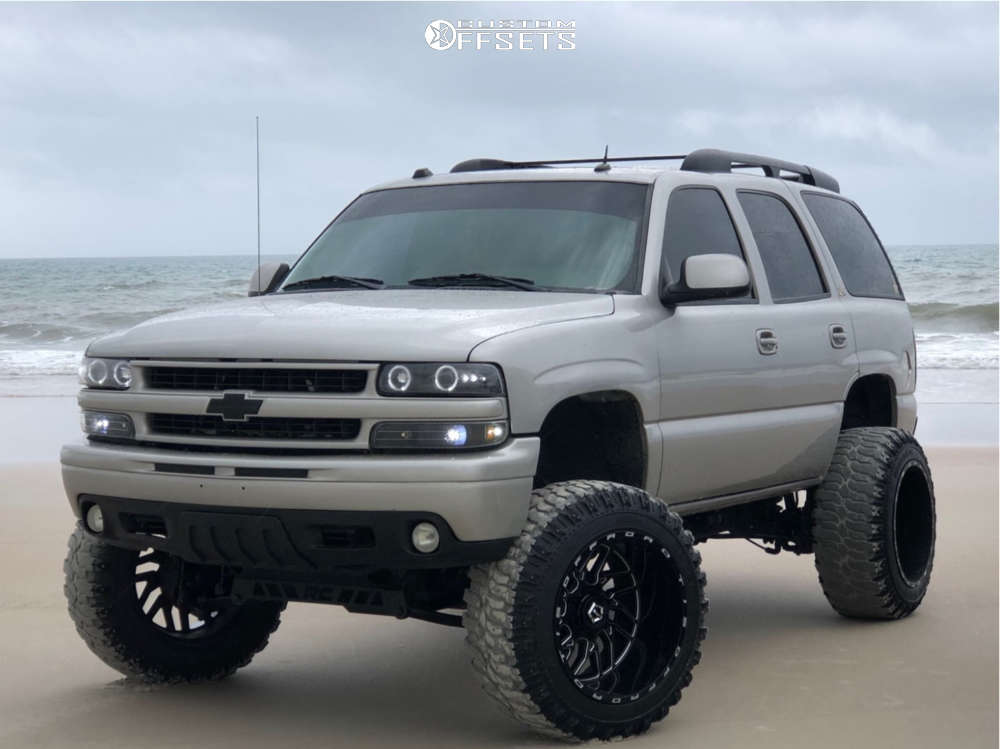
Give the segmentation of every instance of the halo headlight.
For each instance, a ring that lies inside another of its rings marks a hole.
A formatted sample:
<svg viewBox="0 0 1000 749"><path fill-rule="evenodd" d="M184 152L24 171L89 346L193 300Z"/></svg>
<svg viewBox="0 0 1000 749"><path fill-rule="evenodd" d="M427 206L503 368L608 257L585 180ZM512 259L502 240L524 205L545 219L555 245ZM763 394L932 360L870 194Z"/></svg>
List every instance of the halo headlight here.
<svg viewBox="0 0 1000 749"><path fill-rule="evenodd" d="M407 391L412 381L412 375L409 369L404 365L393 365L387 372L385 379L386 384L390 390L396 393L402 393Z"/></svg>
<svg viewBox="0 0 1000 749"><path fill-rule="evenodd" d="M493 364L467 363L392 363L383 365L378 375L378 391L381 395L419 397L426 396L491 397L504 394L504 385L500 369Z"/></svg>
<svg viewBox="0 0 1000 749"><path fill-rule="evenodd" d="M131 367L129 360L84 357L78 370L80 383L86 387L124 390L130 388L133 379Z"/></svg>

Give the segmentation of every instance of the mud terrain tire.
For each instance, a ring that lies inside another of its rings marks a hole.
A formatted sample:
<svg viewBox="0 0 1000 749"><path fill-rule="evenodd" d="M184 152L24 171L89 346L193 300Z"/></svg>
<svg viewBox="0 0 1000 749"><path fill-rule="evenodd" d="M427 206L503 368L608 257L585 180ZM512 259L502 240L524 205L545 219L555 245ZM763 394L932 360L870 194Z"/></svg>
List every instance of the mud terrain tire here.
<svg viewBox="0 0 1000 749"><path fill-rule="evenodd" d="M487 692L516 719L535 730L562 738L607 739L640 734L666 715L691 680L691 671L700 659L700 644L706 634L705 578L691 534L683 529L680 517L641 489L600 481L573 481L553 484L533 492L527 524L503 560L471 569L464 620L474 668Z"/></svg>
<svg viewBox="0 0 1000 749"><path fill-rule="evenodd" d="M201 636L171 634L156 626L142 610L135 580L139 552L111 546L90 535L79 526L70 537L68 555L64 563L65 581L64 589L70 614L80 635L91 650L108 665L126 676L150 683L199 681L221 679L249 663L255 654L267 646L269 635L277 629L283 604L253 602L239 606L227 616L223 626L213 626Z"/></svg>
<svg viewBox="0 0 1000 749"><path fill-rule="evenodd" d="M845 617L873 619L898 619L909 615L920 605L929 583L934 557L936 519L934 493L929 466L918 442L903 430L892 428L858 428L842 432L828 474L814 495L813 532L816 564L822 589L833 608Z"/></svg>

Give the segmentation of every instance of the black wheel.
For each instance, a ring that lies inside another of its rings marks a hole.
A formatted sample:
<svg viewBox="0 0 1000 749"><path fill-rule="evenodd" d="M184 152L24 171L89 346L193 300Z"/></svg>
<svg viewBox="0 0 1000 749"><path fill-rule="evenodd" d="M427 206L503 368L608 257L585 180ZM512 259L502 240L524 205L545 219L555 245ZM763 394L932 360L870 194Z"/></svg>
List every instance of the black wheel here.
<svg viewBox="0 0 1000 749"><path fill-rule="evenodd" d="M105 663L127 676L150 682L192 681L223 678L249 662L267 644L269 635L278 627L282 604L253 602L238 606L218 598L211 604L221 573L221 569L187 564L175 557L151 549L139 552L107 545L78 527L69 539L69 552L64 565L66 594L70 614L82 639Z"/></svg>
<svg viewBox="0 0 1000 749"><path fill-rule="evenodd" d="M487 692L523 724L550 734L581 739L623 737L642 733L667 714L691 679L691 671L700 659L700 644L705 635L705 579L691 536L667 506L637 488L605 482L577 481L550 485L534 492L527 525L503 561L471 569L464 623L476 670Z"/></svg>
<svg viewBox="0 0 1000 749"><path fill-rule="evenodd" d="M829 472L814 495L813 530L816 565L823 591L835 610L848 618L896 619L909 615L921 604L929 584L935 551L935 502L930 470L922 449L913 437L898 428L858 428L842 432Z"/></svg>

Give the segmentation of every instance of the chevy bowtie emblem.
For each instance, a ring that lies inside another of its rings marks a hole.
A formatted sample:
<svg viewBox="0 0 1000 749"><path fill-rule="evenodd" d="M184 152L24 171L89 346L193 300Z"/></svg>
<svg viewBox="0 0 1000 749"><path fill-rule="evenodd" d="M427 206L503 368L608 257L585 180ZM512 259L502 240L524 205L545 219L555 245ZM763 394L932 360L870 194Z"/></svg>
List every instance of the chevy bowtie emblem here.
<svg viewBox="0 0 1000 749"><path fill-rule="evenodd" d="M264 400L250 398L244 393L227 393L221 398L214 398L210 400L206 409L206 414L215 415L220 415L224 421L246 421L249 416L258 414Z"/></svg>

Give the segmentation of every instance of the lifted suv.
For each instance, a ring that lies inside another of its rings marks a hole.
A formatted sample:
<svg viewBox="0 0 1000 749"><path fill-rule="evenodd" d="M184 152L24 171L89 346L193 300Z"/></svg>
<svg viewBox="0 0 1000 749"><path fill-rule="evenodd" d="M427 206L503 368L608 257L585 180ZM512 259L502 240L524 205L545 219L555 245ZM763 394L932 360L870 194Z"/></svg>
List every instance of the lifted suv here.
<svg viewBox="0 0 1000 749"><path fill-rule="evenodd" d="M63 481L78 524L65 567L69 610L83 639L103 661L129 676L158 682L226 677L266 645L288 600L338 604L353 612L385 614L465 627L474 665L488 693L528 726L563 736L608 738L641 733L678 701L700 656L708 602L696 544L712 538L748 537L771 552L814 553L822 587L832 606L844 616L893 619L912 613L926 592L934 554L935 512L930 471L914 434L916 362L909 311L885 252L857 205L841 197L835 179L811 167L745 154L703 149L683 157L679 171L620 165L640 158L521 163L479 159L368 190L349 205L294 264L259 267L246 300L167 315L93 342L81 367L84 442L62 448Z"/></svg>

